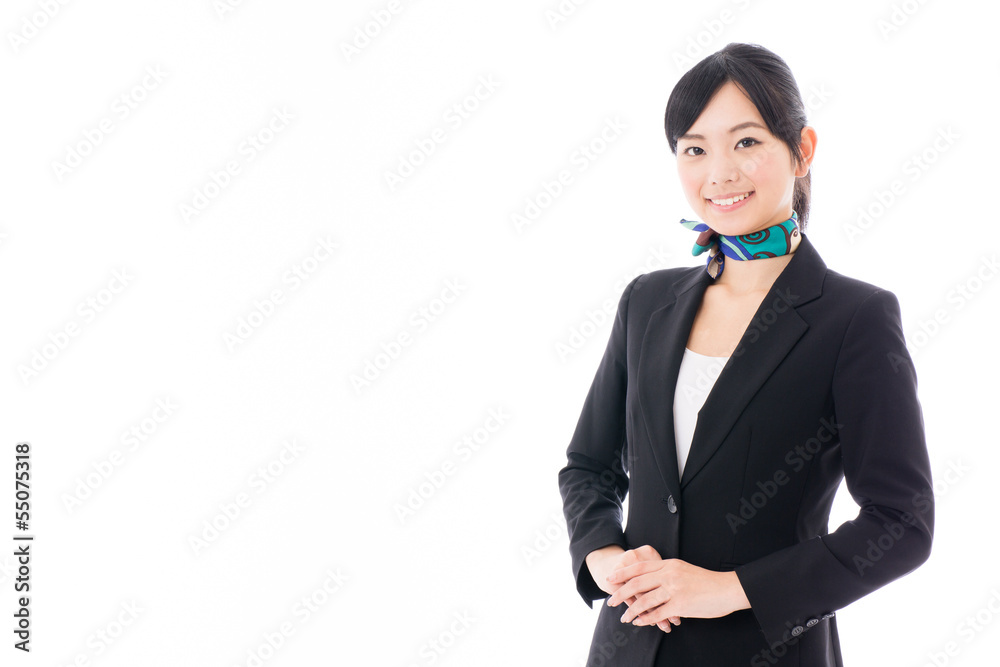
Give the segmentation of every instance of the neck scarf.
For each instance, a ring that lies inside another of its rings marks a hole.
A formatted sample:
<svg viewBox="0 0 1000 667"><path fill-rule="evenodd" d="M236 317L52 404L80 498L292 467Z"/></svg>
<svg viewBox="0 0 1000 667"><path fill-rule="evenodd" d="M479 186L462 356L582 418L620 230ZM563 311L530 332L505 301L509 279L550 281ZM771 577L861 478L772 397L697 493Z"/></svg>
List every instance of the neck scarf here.
<svg viewBox="0 0 1000 667"><path fill-rule="evenodd" d="M680 223L686 228L701 232L691 253L696 256L709 249L709 254L706 269L712 278L717 278L724 270L725 256L737 260L748 260L780 256L790 253L793 239L800 234L797 214L793 209L791 218L785 221L746 235L720 235L705 224L700 222L681 219Z"/></svg>

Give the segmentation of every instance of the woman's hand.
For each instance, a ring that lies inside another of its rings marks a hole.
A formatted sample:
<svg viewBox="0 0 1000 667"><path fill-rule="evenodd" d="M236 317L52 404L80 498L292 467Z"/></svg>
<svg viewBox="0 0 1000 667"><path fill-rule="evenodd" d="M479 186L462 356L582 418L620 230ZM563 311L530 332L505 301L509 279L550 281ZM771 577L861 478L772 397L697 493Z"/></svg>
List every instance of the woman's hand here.
<svg viewBox="0 0 1000 667"><path fill-rule="evenodd" d="M626 582L625 578L610 580L607 576L641 562L663 562L655 549L647 544L636 549L624 551L619 547L602 555L595 553L595 567L591 567L591 573L599 587L613 596ZM672 625L680 625L680 616L673 616L655 623L662 631L671 632ZM638 599L634 594L623 599L630 608ZM618 596L616 602L610 606L615 606L623 600L622 596Z"/></svg>
<svg viewBox="0 0 1000 667"><path fill-rule="evenodd" d="M624 600L633 599L622 618L622 622L632 622L636 625L656 625L663 629L662 622L682 616L702 618L717 618L750 606L735 572L719 572L705 569L678 559L653 559L646 557L634 563L617 568L609 575L608 583L619 586L607 601L610 606L617 606ZM644 546L634 551L647 550L655 552L652 547Z"/></svg>

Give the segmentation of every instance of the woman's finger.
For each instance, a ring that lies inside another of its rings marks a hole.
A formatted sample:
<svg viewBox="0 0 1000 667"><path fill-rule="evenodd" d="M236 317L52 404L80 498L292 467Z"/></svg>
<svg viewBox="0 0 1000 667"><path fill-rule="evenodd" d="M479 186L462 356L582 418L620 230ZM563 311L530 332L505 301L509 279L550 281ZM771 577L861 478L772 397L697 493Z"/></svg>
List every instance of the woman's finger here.
<svg viewBox="0 0 1000 667"><path fill-rule="evenodd" d="M672 625L680 625L680 617L673 616L675 617L670 617L666 620L658 622L657 627L665 632L670 632L672 628Z"/></svg>

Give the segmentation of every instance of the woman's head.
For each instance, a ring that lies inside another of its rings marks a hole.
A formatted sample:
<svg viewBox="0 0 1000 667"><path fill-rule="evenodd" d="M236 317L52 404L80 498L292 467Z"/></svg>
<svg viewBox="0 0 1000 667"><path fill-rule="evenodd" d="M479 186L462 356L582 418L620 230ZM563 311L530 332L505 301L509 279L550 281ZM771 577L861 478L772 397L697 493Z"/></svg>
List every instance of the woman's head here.
<svg viewBox="0 0 1000 667"><path fill-rule="evenodd" d="M670 96L665 112L665 129L670 149L677 158L678 172L687 200L705 223L722 234L746 234L789 219L792 208L797 212L800 226L804 230L808 217L810 197L810 166L817 141L814 129L806 125L805 109L798 87L786 63L777 55L758 45L732 43L701 61L679 79ZM729 210L710 201L716 197L750 192L751 197Z"/></svg>

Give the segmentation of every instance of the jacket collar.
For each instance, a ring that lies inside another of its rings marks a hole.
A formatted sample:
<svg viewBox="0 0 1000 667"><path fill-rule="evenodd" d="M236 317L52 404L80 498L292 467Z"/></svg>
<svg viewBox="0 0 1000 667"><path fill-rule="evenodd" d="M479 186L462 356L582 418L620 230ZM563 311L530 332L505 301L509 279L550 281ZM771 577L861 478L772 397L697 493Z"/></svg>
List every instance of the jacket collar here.
<svg viewBox="0 0 1000 667"><path fill-rule="evenodd" d="M821 295L826 265L804 232L799 245L759 306L733 354L726 363L699 413L692 443L684 468L683 478L679 480L673 417L673 403L679 368L694 319L706 288L713 280L703 266L692 267L688 273L674 283L672 291L665 291L665 302L652 312L643 335L638 362L637 383L640 412L652 445L654 461L669 491L678 494L707 464L755 394L809 327L795 309Z"/></svg>

